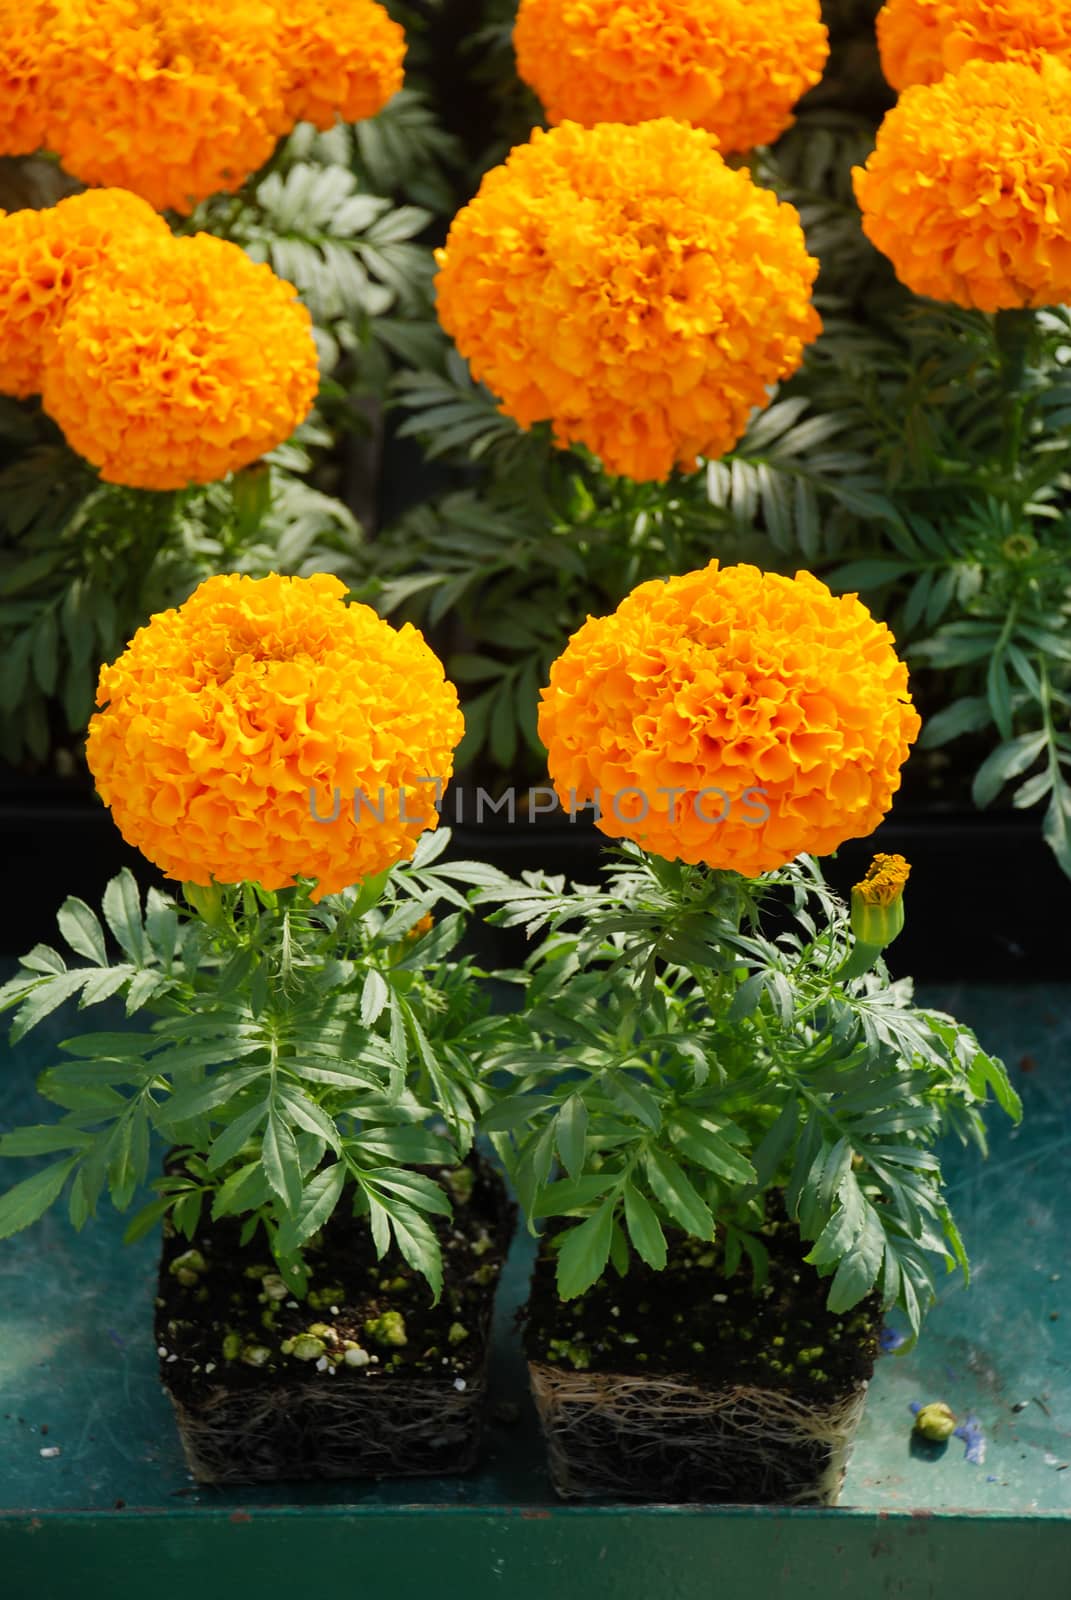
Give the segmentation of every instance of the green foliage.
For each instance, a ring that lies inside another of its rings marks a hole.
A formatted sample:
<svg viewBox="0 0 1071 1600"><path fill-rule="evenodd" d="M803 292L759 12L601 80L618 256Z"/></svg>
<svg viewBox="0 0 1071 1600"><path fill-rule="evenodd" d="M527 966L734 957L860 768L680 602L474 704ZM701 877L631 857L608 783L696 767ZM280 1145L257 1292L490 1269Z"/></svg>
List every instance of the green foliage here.
<svg viewBox="0 0 1071 1600"><path fill-rule="evenodd" d="M312 904L308 885L272 892L250 886L190 892L186 903L150 889L143 905L133 876L124 871L105 890L101 917L77 898L67 899L57 918L66 951L38 944L0 992L0 1010L12 1010L15 1042L68 1001L84 1008L122 997L127 1016L146 1015L144 1030L88 1033L63 1042L63 1057L41 1074L40 1093L65 1113L59 1121L0 1137L0 1156L33 1156L62 1151L62 1158L0 1198L0 1238L30 1224L67 1189L69 1214L78 1228L94 1214L104 1192L124 1212L149 1181L151 1139L159 1135L174 1151L152 1201L134 1218L127 1237L137 1237L166 1215L191 1240L201 1217L242 1217L264 1232L287 1283L301 1289L303 1248L339 1204L367 1217L380 1255L394 1239L406 1260L439 1292L442 1274L437 1240L428 1218L450 1212L443 1188L418 1167L452 1168L470 1149L476 1117L489 1100L478 1067L498 1024L486 1016L469 959L453 959L474 890L500 887L501 874L475 863L441 864L448 833L425 834L411 863L374 882ZM423 920L445 905L447 912L425 931Z"/></svg>
<svg viewBox="0 0 1071 1600"><path fill-rule="evenodd" d="M419 438L428 457L479 471L478 486L451 491L416 507L367 552L363 592L387 615L399 613L433 629L449 618L453 630L447 669L469 692L465 705L467 735L460 757L508 770L520 757L538 777L542 759L533 710L550 664L585 616L612 610L637 583L706 565L711 558L796 568L800 548L816 556L831 526L853 525L877 493L864 456L850 443L851 416L817 413L805 397L776 402L758 416L733 454L693 475L675 474L666 485L608 477L586 451L556 449L545 425L526 433L501 413L487 389L473 382L461 357L443 349L435 366L399 375L395 387L408 414L398 432Z"/></svg>
<svg viewBox="0 0 1071 1600"><path fill-rule="evenodd" d="M361 531L345 506L303 481L313 462L301 438L320 446L324 438L311 423L269 462L207 487L172 493L137 491L101 483L90 467L65 446L50 423L28 407L0 401L0 747L0 756L13 763L47 761L53 749L79 740L91 713L99 666L114 657L154 612L181 603L203 578L220 571L308 573L327 569L350 575Z"/></svg>
<svg viewBox="0 0 1071 1600"><path fill-rule="evenodd" d="M909 981L891 981L883 964L857 978L841 976L853 946L848 914L809 857L755 881L646 857L629 845L602 888L573 887L533 874L482 896L502 904L491 920L547 934L514 979L523 986L523 1004L488 1064L510 1084L483 1118L530 1218L566 1219L559 1241L558 1286L563 1299L581 1294L629 1252L614 1251L617 1237L656 1270L664 1264L670 1229L718 1243L730 1272L745 1251L761 1275L763 1194L777 1187L810 1250L808 1259L829 1282L830 1309L846 1310L872 1292L903 1310L915 1332L933 1295L932 1257L966 1270L966 1258L942 1191L936 1139L949 1131L985 1150L982 1108L991 1092L1003 1110L1017 1119L1019 1104L1001 1065L954 1018L913 1006ZM790 909L790 926L774 938L763 928L772 903Z"/></svg>

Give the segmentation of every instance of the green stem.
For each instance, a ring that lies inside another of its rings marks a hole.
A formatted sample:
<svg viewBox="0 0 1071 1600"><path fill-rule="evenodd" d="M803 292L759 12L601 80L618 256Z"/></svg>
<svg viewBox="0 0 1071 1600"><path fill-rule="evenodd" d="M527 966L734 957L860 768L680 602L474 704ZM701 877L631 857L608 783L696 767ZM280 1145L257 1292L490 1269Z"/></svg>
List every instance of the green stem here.
<svg viewBox="0 0 1071 1600"><path fill-rule="evenodd" d="M1008 309L996 312L993 322L994 337L998 356L1007 430L1003 466L1012 480L1018 479L1025 403L1023 381L1030 359L1037 327L1036 313L1028 309Z"/></svg>

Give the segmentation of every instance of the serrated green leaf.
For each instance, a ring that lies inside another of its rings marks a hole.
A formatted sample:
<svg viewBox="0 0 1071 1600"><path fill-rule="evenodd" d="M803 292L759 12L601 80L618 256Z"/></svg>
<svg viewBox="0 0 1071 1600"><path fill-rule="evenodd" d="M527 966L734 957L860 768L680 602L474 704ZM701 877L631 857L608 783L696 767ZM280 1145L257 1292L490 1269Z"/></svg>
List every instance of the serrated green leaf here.
<svg viewBox="0 0 1071 1600"><path fill-rule="evenodd" d="M614 1222L614 1203L608 1200L591 1216L565 1232L558 1252L556 1280L559 1297L564 1301L572 1300L587 1290L602 1276L609 1260Z"/></svg>
<svg viewBox="0 0 1071 1600"><path fill-rule="evenodd" d="M0 1239L7 1238L36 1222L59 1196L78 1158L72 1157L48 1166L19 1183L0 1197Z"/></svg>
<svg viewBox="0 0 1071 1600"><path fill-rule="evenodd" d="M638 1254L653 1270L661 1271L665 1266L667 1257L666 1239L656 1213L644 1195L633 1184L627 1183L623 1191L626 1223L631 1240Z"/></svg>

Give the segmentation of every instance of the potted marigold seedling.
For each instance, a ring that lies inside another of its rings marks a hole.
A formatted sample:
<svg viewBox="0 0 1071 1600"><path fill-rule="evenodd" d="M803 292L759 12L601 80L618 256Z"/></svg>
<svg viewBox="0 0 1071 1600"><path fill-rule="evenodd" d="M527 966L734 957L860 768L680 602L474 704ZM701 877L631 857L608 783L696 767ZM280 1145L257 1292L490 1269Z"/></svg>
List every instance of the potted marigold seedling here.
<svg viewBox="0 0 1071 1600"><path fill-rule="evenodd" d="M887 1307L898 1306L916 1335L934 1292L932 1258L967 1266L944 1194L935 1140L948 1129L985 1147L981 1109L991 1092L1012 1116L1019 1107L1002 1068L956 1020L913 1005L909 980L891 981L881 953L903 927L904 860L880 855L845 907L825 884L813 856L873 829L888 806L918 723L889 633L853 596L837 598L806 572L793 579L714 563L704 571L639 587L611 617L588 619L554 667L540 708L551 773L564 805L599 804L604 833L631 841L604 888L567 888L536 877L495 916L551 933L526 963L526 1003L496 1064L516 1078L516 1093L493 1106L486 1119L530 1219L545 1221L525 1337L555 1485L564 1496L824 1504L836 1501Z"/></svg>
<svg viewBox="0 0 1071 1600"><path fill-rule="evenodd" d="M87 904L70 898L58 912L61 937L82 964L39 944L0 994L19 1038L68 999L88 1007L122 995L141 1031L98 1031L67 1040L39 1087L65 1113L58 1122L5 1134L0 1153L57 1157L0 1199L0 1238L30 1224L63 1194L76 1228L92 1217L104 1192L124 1211L150 1178L150 1140L159 1134L168 1149L154 1199L133 1218L128 1238L164 1222L155 1332L163 1381L174 1402L190 1467L202 1482L453 1471L472 1464L478 1442L491 1306L512 1223L500 1178L471 1150L481 1056L498 1024L486 1018L469 961L452 961L472 889L499 876L473 863L436 864L447 835L428 833L462 728L455 690L418 632L390 627L365 606L347 605L337 578L211 578L178 610L157 614L101 677L87 760L125 838L183 886L181 897L150 891L144 907L128 872L109 884L100 921Z"/></svg>

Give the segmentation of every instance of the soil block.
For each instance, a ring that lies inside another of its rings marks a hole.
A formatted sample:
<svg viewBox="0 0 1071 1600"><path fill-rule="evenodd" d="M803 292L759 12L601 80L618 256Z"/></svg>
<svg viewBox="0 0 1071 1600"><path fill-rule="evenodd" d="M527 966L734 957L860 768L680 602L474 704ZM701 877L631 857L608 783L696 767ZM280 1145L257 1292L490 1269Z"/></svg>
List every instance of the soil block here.
<svg viewBox="0 0 1071 1600"><path fill-rule="evenodd" d="M243 1247L240 1222L227 1218L198 1230L194 1242L169 1233L162 1246L155 1324L161 1380L174 1406L187 1464L198 1482L216 1484L462 1473L477 1461L485 1404L489 1337L496 1287L513 1232L515 1212L498 1173L480 1157L444 1176L454 1204L454 1218L433 1218L443 1249L444 1289L437 1306L424 1279L409 1268L395 1248L377 1261L368 1224L340 1207L305 1253L311 1271L307 1299L300 1302L285 1289L260 1233Z"/></svg>
<svg viewBox="0 0 1071 1600"><path fill-rule="evenodd" d="M671 1237L666 1268L657 1273L634 1257L624 1278L611 1271L584 1295L564 1304L556 1296L551 1235L544 1235L534 1270L525 1336L531 1386L543 1429L554 1488L565 1499L605 1498L660 1503L836 1505L878 1350L880 1311L874 1296L844 1316L826 1310L827 1285L806 1262L796 1227L773 1209L763 1235L771 1259L765 1285L756 1289L748 1259L729 1277L721 1267L720 1250L679 1234Z"/></svg>

